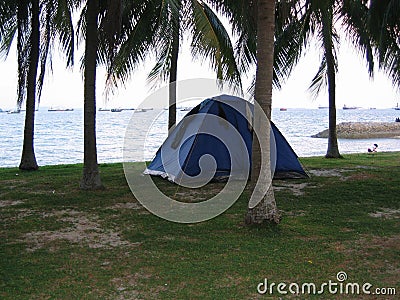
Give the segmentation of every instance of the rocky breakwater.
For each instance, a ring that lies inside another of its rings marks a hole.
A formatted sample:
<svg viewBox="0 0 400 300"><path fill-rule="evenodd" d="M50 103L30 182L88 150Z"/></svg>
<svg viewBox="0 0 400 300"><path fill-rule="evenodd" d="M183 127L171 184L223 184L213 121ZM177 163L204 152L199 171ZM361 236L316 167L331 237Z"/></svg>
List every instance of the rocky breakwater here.
<svg viewBox="0 0 400 300"><path fill-rule="evenodd" d="M344 122L337 125L337 130L338 138L347 139L358 139L381 138L400 138L400 122ZM328 138L328 129L325 130L320 132L312 137L317 138Z"/></svg>

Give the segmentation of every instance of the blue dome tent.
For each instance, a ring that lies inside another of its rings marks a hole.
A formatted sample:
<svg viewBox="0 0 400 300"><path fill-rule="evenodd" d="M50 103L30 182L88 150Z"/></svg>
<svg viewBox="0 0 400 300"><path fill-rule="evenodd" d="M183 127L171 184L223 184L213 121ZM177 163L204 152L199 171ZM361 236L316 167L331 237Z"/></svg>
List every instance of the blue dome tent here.
<svg viewBox="0 0 400 300"><path fill-rule="evenodd" d="M238 97L226 95L221 95L203 101L189 112L177 125L172 131L157 152L155 157L143 174L157 175L179 183L182 176L207 176L215 180L222 180L234 174L247 178L251 165L251 154L253 133L247 120L252 120L252 114L254 110L254 105ZM300 163L296 154L276 126L271 121L271 161L276 161L273 179L300 178L309 178L307 174ZM200 159L207 154L214 158L214 162L210 164L201 164ZM222 137L230 143L229 151L224 143L217 138ZM232 170L233 165L236 170Z"/></svg>

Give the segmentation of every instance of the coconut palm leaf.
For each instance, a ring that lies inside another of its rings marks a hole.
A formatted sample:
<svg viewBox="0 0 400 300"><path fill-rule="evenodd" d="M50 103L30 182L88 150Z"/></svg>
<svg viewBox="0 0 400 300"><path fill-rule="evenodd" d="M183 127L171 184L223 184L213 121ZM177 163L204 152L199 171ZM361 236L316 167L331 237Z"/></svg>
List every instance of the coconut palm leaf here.
<svg viewBox="0 0 400 300"><path fill-rule="evenodd" d="M162 7L159 1L147 0L140 3L135 1L129 3L122 16L122 21L120 41L117 51L113 60L108 68L107 87L112 90L114 86L117 87L120 83L125 84L140 62L144 61L149 52L154 42L154 37L156 33L158 21L157 16L161 13Z"/></svg>
<svg viewBox="0 0 400 300"><path fill-rule="evenodd" d="M168 81L171 73L171 69L173 64L173 60L176 59L177 53L181 39L181 34L184 24L180 21L186 17L183 15L182 4L181 0L169 0L167 1L162 1L160 11L157 17L158 22L157 29L154 39L154 50L157 60L155 65L148 75L148 82L151 83L153 88L155 88L163 82Z"/></svg>
<svg viewBox="0 0 400 300"><path fill-rule="evenodd" d="M328 84L327 77L327 66L326 59L327 58L323 57L318 70L315 76L314 76L308 89L314 97L315 98L317 97L322 89L326 88Z"/></svg>
<svg viewBox="0 0 400 300"><path fill-rule="evenodd" d="M368 24L368 28L373 39L376 50L378 55L379 67L387 72L392 79L393 86L400 87L400 5L400 0L385 0L381 1L371 0L369 3Z"/></svg>
<svg viewBox="0 0 400 300"><path fill-rule="evenodd" d="M18 107L21 107L25 97L26 87L26 83L29 66L28 57L29 59L29 43L30 31L28 13L28 0L21 0L18 5L17 10L17 51L18 55L17 59L18 63L18 80L17 101Z"/></svg>
<svg viewBox="0 0 400 300"><path fill-rule="evenodd" d="M373 78L374 68L374 62L373 47L370 33L367 27L368 23L368 8L366 4L362 2L353 0L344 0L340 13L343 19L342 23L342 27L346 32L348 37L351 41L354 46L359 52L366 60L369 75Z"/></svg>
<svg viewBox="0 0 400 300"><path fill-rule="evenodd" d="M230 37L225 28L219 19L209 6L202 2L198 1L190 1L191 6L190 9L192 16L189 20L189 27L191 30L193 38L191 43L192 55L196 58L207 58L211 61L211 66L216 72L218 79L227 81L242 90L241 75L236 62L233 45L232 45Z"/></svg>

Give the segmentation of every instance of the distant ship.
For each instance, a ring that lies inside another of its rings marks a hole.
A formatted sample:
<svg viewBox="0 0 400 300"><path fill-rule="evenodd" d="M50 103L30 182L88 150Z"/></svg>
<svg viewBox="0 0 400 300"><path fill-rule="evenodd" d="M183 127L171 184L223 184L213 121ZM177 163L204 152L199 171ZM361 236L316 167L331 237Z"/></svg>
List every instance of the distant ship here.
<svg viewBox="0 0 400 300"><path fill-rule="evenodd" d="M111 109L111 112L122 112L122 109L120 108L115 108Z"/></svg>
<svg viewBox="0 0 400 300"><path fill-rule="evenodd" d="M345 110L358 109L359 107L352 106L348 106L344 105L343 108L343 110Z"/></svg>
<svg viewBox="0 0 400 300"><path fill-rule="evenodd" d="M287 108L280 108L280 111L287 111Z"/></svg>
<svg viewBox="0 0 400 300"><path fill-rule="evenodd" d="M11 110L6 113L10 114L19 114L21 110L19 109L14 109L16 110Z"/></svg>
<svg viewBox="0 0 400 300"><path fill-rule="evenodd" d="M146 112L150 110L153 110L153 108L140 108L142 109L139 108L134 110L136 111L134 112Z"/></svg>
<svg viewBox="0 0 400 300"><path fill-rule="evenodd" d="M327 109L330 107L326 106L318 106L318 109Z"/></svg>
<svg viewBox="0 0 400 300"><path fill-rule="evenodd" d="M75 109L71 108L60 108L56 107L54 108L52 107L47 110L50 112L55 112L68 111L72 111Z"/></svg>
<svg viewBox="0 0 400 300"><path fill-rule="evenodd" d="M396 107L393 108L396 110L400 110L399 103L397 103Z"/></svg>

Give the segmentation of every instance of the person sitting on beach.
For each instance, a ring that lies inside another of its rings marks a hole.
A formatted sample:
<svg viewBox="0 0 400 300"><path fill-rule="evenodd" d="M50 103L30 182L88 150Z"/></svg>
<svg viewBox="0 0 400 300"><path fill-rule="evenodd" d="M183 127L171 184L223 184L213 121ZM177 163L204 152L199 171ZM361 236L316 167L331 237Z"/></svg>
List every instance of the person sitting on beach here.
<svg viewBox="0 0 400 300"><path fill-rule="evenodd" d="M368 152L370 153L375 152L377 152L378 144L374 144L371 150L371 148L368 148Z"/></svg>

